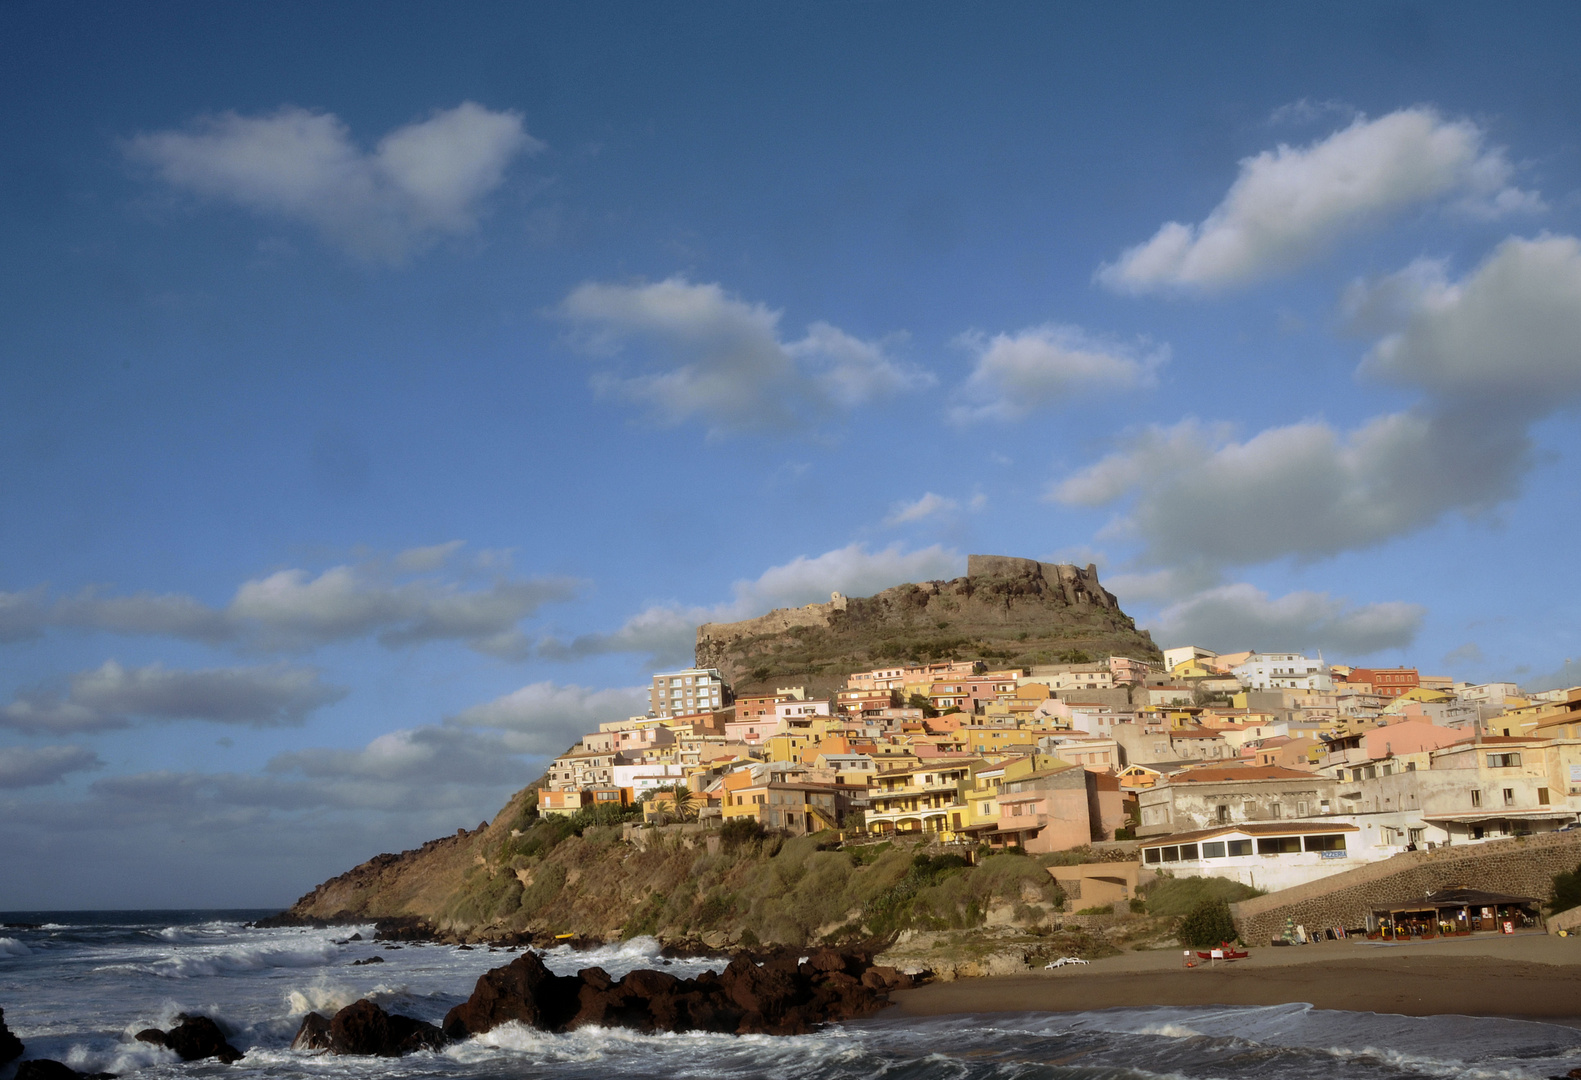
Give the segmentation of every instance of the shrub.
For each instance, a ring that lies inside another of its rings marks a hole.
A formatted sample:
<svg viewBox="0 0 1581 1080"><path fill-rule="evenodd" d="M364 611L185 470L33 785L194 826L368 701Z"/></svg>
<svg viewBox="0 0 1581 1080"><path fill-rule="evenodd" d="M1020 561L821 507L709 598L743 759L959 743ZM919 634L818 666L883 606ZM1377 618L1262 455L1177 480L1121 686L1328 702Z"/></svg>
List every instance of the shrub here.
<svg viewBox="0 0 1581 1080"><path fill-rule="evenodd" d="M1146 909L1149 914L1167 916L1179 916L1188 914L1205 901L1218 900L1227 904L1262 895L1263 891L1230 879L1214 877L1190 877L1182 878L1160 877L1146 887Z"/></svg>
<svg viewBox="0 0 1581 1080"><path fill-rule="evenodd" d="M567 871L558 863L543 863L534 871L532 884L521 891L519 907L523 914L529 917L548 904L558 896L567 879Z"/></svg>
<svg viewBox="0 0 1581 1080"><path fill-rule="evenodd" d="M1553 877L1553 895L1547 906L1549 914L1555 914L1581 906L1581 864L1572 872L1562 872Z"/></svg>
<svg viewBox="0 0 1581 1080"><path fill-rule="evenodd" d="M764 827L757 819L746 817L735 817L724 823L720 830L721 846L728 850L735 850L747 844L761 842L765 835Z"/></svg>
<svg viewBox="0 0 1581 1080"><path fill-rule="evenodd" d="M1201 900L1182 920L1176 934L1183 945L1200 948L1212 947L1236 939L1237 933L1226 901L1220 897Z"/></svg>
<svg viewBox="0 0 1581 1080"><path fill-rule="evenodd" d="M1107 915L1112 914L1112 907L1109 905L1097 905L1081 909L1074 914L1081 915Z"/></svg>

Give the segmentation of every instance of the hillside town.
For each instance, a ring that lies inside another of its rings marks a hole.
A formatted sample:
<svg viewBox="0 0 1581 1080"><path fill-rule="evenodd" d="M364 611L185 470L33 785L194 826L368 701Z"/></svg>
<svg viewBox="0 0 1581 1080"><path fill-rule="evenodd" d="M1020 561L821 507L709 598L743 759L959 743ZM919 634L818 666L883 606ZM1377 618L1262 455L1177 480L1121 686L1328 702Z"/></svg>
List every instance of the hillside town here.
<svg viewBox="0 0 1581 1080"><path fill-rule="evenodd" d="M655 672L646 714L605 722L552 762L537 800L541 815L571 815L608 806L655 821L751 821L795 836L831 830L847 835L904 835L967 848L1045 854L1096 845L1122 846L1148 870L1235 879L1264 892L1288 888L1402 853L1575 828L1581 816L1581 687L1526 693L1513 683L1468 684L1406 668L1354 668L1291 652L1219 654L1193 645L1164 649L1162 662L1068 654L1063 663L1008 669L969 659L898 665L849 673L832 697L812 697L798 684L736 694L717 668Z"/></svg>

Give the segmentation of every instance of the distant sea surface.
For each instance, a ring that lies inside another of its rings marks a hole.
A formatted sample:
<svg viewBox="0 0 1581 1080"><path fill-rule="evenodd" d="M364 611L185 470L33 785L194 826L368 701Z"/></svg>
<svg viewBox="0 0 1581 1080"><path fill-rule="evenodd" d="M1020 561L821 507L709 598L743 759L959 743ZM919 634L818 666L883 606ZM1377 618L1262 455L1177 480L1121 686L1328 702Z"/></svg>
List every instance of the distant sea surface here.
<svg viewBox="0 0 1581 1080"><path fill-rule="evenodd" d="M512 1025L436 1052L397 1059L332 1058L288 1050L304 1013L328 1013L365 996L387 1009L437 1023L450 1007L467 998L478 975L511 959L507 951L346 940L356 931L371 940L373 927L255 930L242 924L273 911L0 912L0 929L0 1007L32 1057L54 1058L83 1071L218 1080L454 1077L479 1080L655 1078L737 1078L1033 1080L1069 1078L1284 1078L1549 1077L1581 1065L1581 1030L1543 1023L1459 1017L1420 1018L1317 1010L1301 1005L1254 1008L1134 1008L1070 1014L1024 1013L911 1020L879 1018L797 1037L639 1034L597 1029L553 1036ZM133 1041L137 1030L170 1026L181 1011L215 1018L247 1057L236 1065L178 1062L171 1053ZM652 938L587 952L549 951L544 961L558 973L598 964L617 977L636 967L665 967ZM683 977L719 964L715 960L676 960L666 969ZM353 960L382 956L382 964L352 967Z"/></svg>

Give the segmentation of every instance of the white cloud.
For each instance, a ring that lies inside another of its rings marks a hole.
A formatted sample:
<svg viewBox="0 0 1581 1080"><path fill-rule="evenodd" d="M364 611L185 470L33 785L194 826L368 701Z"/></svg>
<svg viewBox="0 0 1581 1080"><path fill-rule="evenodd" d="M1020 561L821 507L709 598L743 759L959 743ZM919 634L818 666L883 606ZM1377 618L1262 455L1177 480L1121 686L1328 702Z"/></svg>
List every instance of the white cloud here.
<svg viewBox="0 0 1581 1080"><path fill-rule="evenodd" d="M1347 299L1353 317L1375 326L1392 318L1400 326L1377 343L1364 362L1362 373L1422 388L1439 397L1480 403L1505 402L1546 412L1581 398L1581 242L1574 237L1545 235L1535 239L1507 238L1485 262L1459 282L1448 282L1443 263L1419 262L1375 285L1353 287Z"/></svg>
<svg viewBox="0 0 1581 1080"><path fill-rule="evenodd" d="M1130 435L1125 447L1055 485L1050 496L1065 504L1095 506L1130 500L1128 511L1110 528L1113 533L1141 540L1148 565L1252 564L1288 555L1314 559L1372 545L1432 523L1451 510L1479 513L1514 495L1527 460L1527 445L1521 431L1477 423L1474 418L1407 412L1380 416L1347 433L1315 420L1265 430L1242 442L1229 438L1227 429L1186 420L1171 427L1151 427Z"/></svg>
<svg viewBox="0 0 1581 1080"><path fill-rule="evenodd" d="M133 719L161 721L195 720L263 727L301 724L312 711L345 698L347 689L322 682L318 669L276 665L257 667L190 670L168 669L158 664L129 669L112 660L93 670L72 675L65 693L40 690L24 693L0 710L0 727L29 731L66 732L97 731L129 726Z"/></svg>
<svg viewBox="0 0 1581 1080"><path fill-rule="evenodd" d="M1075 326L1046 324L1011 335L1001 333L990 338L976 331L962 335L957 341L977 354L975 366L962 391L970 403L953 408L948 415L955 422L1021 418L1036 410L1063 403L1076 395L1099 390L1126 391L1155 387L1157 369L1169 360L1168 346L1154 346L1144 339L1131 344L1092 335Z"/></svg>
<svg viewBox="0 0 1581 1080"><path fill-rule="evenodd" d="M510 734L505 737L512 747L523 752L557 755L587 732L597 730L599 724L645 713L649 704L645 687L594 690L579 686L542 681L528 685L491 701L466 709L446 721L457 726L500 729Z"/></svg>
<svg viewBox="0 0 1581 1080"><path fill-rule="evenodd" d="M84 747L76 746L45 746L36 748L12 747L0 748L0 788L36 787L58 783L69 773L100 768L104 765L96 753Z"/></svg>
<svg viewBox="0 0 1581 1080"><path fill-rule="evenodd" d="M266 767L270 774L300 773L312 780L359 783L377 786L430 784L462 784L467 785L524 782L524 768L515 751L497 736L484 736L451 727L426 726L382 734L358 750L319 748L276 755ZM387 796L356 801L376 805L386 804Z"/></svg>
<svg viewBox="0 0 1581 1080"><path fill-rule="evenodd" d="M594 355L608 360L623 351L624 342L634 337L654 347L663 358L655 369L633 374L598 373L593 381L598 389L643 404L663 423L702 422L711 432L783 430L814 424L834 409L848 409L895 394L932 385L934 376L899 364L886 353L883 342L864 341L826 323L814 322L800 340L783 341L779 331L781 312L728 295L719 284L694 284L678 275L661 282L634 286L585 283L563 301L559 313L582 328L581 343Z"/></svg>
<svg viewBox="0 0 1581 1080"><path fill-rule="evenodd" d="M1221 203L1199 225L1166 222L1151 239L1124 252L1116 262L1100 268L1098 279L1116 291L1136 293L1175 287L1213 289L1235 285L1294 266L1314 256L1338 236L1413 206L1458 195L1462 209L1485 216L1542 208L1538 196L1509 186L1512 168L1501 149L1485 149L1485 132L1469 120L1447 120L1428 107L1402 109L1371 121L1361 116L1345 128L1302 148L1282 145L1240 161L1240 173Z"/></svg>
<svg viewBox="0 0 1581 1080"><path fill-rule="evenodd" d="M1155 639L1165 643L1190 642L1221 651L1248 649L1271 651L1320 649L1351 656L1362 656L1388 649L1404 649L1414 642L1426 611L1419 605L1397 602L1354 605L1323 593L1300 591L1276 598L1249 584L1238 583L1212 588L1165 608L1149 627Z"/></svg>
<svg viewBox="0 0 1581 1080"><path fill-rule="evenodd" d="M574 584L563 579L497 580L486 589L464 591L453 584L428 580L394 583L378 579L353 566L337 566L314 576L301 569L284 570L241 586L226 611L227 617L258 632L260 648L296 649L374 634L389 648L440 640L462 640L477 651L508 657L522 656L531 646L516 625L546 602L568 599L574 592Z"/></svg>
<svg viewBox="0 0 1581 1080"><path fill-rule="evenodd" d="M897 525L917 522L936 515L954 513L960 509L960 504L955 500L927 491L923 496L912 502L896 504L890 514L885 520L886 525Z"/></svg>
<svg viewBox="0 0 1581 1080"><path fill-rule="evenodd" d="M549 638L540 644L541 654L552 659L570 659L610 652L645 652L658 667L692 662L697 627L703 623L740 621L775 609L828 601L832 592L864 597L898 584L954 577L964 573L962 556L937 544L910 552L895 544L874 553L858 542L814 557L803 556L767 570L755 580L734 582L732 600L711 607L654 604L630 619L615 632L584 635L568 643Z"/></svg>
<svg viewBox="0 0 1581 1080"><path fill-rule="evenodd" d="M228 201L257 212L307 222L360 257L397 263L438 236L466 234L475 228L482 200L502 185L507 167L520 154L542 151L544 145L526 133L520 113L490 110L469 101L389 132L370 153L356 144L345 124L336 115L287 106L270 115L247 117L231 112L200 119L189 130L152 132L127 140L124 149L130 159L149 168L168 185L203 197Z"/></svg>
<svg viewBox="0 0 1581 1080"><path fill-rule="evenodd" d="M559 577L517 578L507 576L508 560L501 552L479 552L465 566L453 567L462 544L458 541L400 552L390 559L370 558L313 573L296 567L244 582L224 608L211 607L194 598L177 594L116 596L94 587L51 602L42 587L22 593L0 593L0 641L36 637L52 626L135 635L165 636L209 644L229 643L255 651L298 651L337 641L373 636L390 649L442 640L460 641L476 651L506 658L521 658L531 652L531 643L518 624L546 603L571 599L578 583ZM480 575L493 579L484 587L466 587L465 578Z"/></svg>

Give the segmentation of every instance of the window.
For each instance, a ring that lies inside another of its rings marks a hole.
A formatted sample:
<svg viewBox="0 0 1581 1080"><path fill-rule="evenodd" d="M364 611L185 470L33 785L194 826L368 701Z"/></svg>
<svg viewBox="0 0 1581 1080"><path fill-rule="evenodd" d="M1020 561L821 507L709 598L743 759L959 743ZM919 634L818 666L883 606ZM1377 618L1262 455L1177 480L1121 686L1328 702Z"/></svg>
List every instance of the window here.
<svg viewBox="0 0 1581 1080"><path fill-rule="evenodd" d="M1407 772L1415 772L1417 767L1415 762L1407 762L1405 767Z"/></svg>
<svg viewBox="0 0 1581 1080"><path fill-rule="evenodd" d="M1240 840L1230 840L1227 845L1229 857L1252 855L1252 842L1249 838Z"/></svg>
<svg viewBox="0 0 1581 1080"><path fill-rule="evenodd" d="M1257 839L1257 850L1259 855L1273 855L1295 853L1301 852L1301 837L1269 837Z"/></svg>
<svg viewBox="0 0 1581 1080"><path fill-rule="evenodd" d="M1195 861L1198 857L1198 845L1194 844L1180 845L1180 856L1183 861Z"/></svg>
<svg viewBox="0 0 1581 1080"><path fill-rule="evenodd" d="M1207 859L1221 858L1225 857L1226 846L1224 842L1209 842L1201 845L1202 858Z"/></svg>
<svg viewBox="0 0 1581 1080"><path fill-rule="evenodd" d="M1505 806L1513 806L1515 802L1514 789L1505 788L1503 791L1503 802Z"/></svg>
<svg viewBox="0 0 1581 1080"><path fill-rule="evenodd" d="M1421 844L1425 836L1425 828L1413 828L1408 831L1409 841L1414 844Z"/></svg>
<svg viewBox="0 0 1581 1080"><path fill-rule="evenodd" d="M1271 807L1271 814L1274 819L1280 819L1282 816L1282 807L1280 803L1274 803Z"/></svg>
<svg viewBox="0 0 1581 1080"><path fill-rule="evenodd" d="M1538 804L1543 806L1550 805L1550 793L1548 788L1544 787L1538 789L1537 793L1538 799Z"/></svg>
<svg viewBox="0 0 1581 1080"><path fill-rule="evenodd" d="M1344 835L1338 834L1332 835L1306 836L1304 840L1304 851L1311 852L1346 851Z"/></svg>
<svg viewBox="0 0 1581 1080"><path fill-rule="evenodd" d="M1230 811L1228 805L1219 805L1217 808L1217 821L1220 823L1227 823L1230 819Z"/></svg>
<svg viewBox="0 0 1581 1080"><path fill-rule="evenodd" d="M1177 862L1180 858L1180 849L1176 846L1170 846L1161 849L1163 856L1164 862Z"/></svg>
<svg viewBox="0 0 1581 1080"><path fill-rule="evenodd" d="M1473 807L1482 807L1482 794L1480 790L1473 790L1471 793L1471 802Z"/></svg>
<svg viewBox="0 0 1581 1080"><path fill-rule="evenodd" d="M1495 754L1489 753L1487 757L1488 767L1519 767L1521 763L1521 755L1517 753L1505 753Z"/></svg>
<svg viewBox="0 0 1581 1080"><path fill-rule="evenodd" d="M1151 864L1158 864L1161 860L1161 849L1157 848L1149 848L1144 850L1144 862Z"/></svg>

